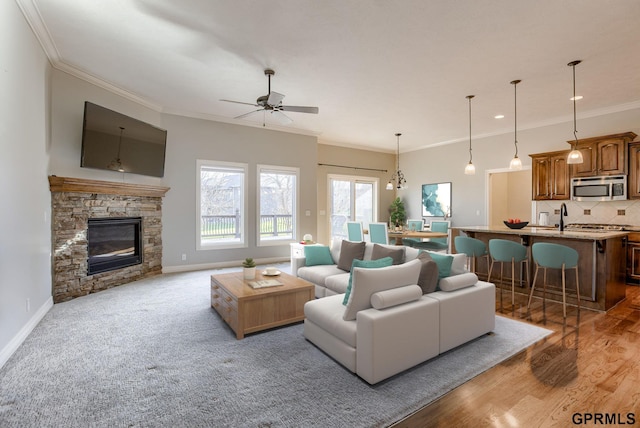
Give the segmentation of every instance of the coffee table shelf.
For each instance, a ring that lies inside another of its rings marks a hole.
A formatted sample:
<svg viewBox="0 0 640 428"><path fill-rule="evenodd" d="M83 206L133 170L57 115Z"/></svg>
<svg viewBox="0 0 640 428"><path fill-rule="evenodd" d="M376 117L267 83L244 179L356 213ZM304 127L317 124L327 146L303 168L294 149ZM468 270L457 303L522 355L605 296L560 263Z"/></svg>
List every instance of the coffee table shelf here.
<svg viewBox="0 0 640 428"><path fill-rule="evenodd" d="M247 334L305 320L303 308L306 302L314 299L314 286L309 282L285 273L272 277L264 276L260 273L256 273L255 281L277 278L284 285L272 287L255 289L248 284L249 280L244 280L242 271L211 276L211 305L236 334L236 339L242 339Z"/></svg>

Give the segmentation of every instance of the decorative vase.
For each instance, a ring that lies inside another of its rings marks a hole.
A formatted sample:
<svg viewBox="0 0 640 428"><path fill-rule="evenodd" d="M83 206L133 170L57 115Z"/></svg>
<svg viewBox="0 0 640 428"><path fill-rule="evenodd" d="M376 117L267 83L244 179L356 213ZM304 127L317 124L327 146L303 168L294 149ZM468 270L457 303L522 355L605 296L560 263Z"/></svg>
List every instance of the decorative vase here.
<svg viewBox="0 0 640 428"><path fill-rule="evenodd" d="M244 267L243 270L243 278L246 280L251 280L255 279L256 273L256 267L249 267L251 268Z"/></svg>

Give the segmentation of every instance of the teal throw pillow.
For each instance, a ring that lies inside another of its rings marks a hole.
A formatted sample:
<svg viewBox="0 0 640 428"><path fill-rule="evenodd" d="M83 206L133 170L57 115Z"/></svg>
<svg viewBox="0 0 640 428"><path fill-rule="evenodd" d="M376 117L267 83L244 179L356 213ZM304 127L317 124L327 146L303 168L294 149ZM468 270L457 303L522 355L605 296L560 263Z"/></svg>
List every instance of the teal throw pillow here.
<svg viewBox="0 0 640 428"><path fill-rule="evenodd" d="M330 248L327 246L322 246L313 245L304 247L305 261L305 266L324 265L329 265L334 264L330 251Z"/></svg>
<svg viewBox="0 0 640 428"><path fill-rule="evenodd" d="M378 268L390 266L393 264L393 260L390 256L374 260L364 260L354 259L352 263L350 277L349 276L348 286L346 290L345 296L343 300L343 305L347 305L351 291L352 286L352 282L353 268L357 267L368 268Z"/></svg>
<svg viewBox="0 0 640 428"><path fill-rule="evenodd" d="M454 258L450 255L441 254L433 252L429 252L429 254L436 263L438 267L438 279L450 276L452 263Z"/></svg>

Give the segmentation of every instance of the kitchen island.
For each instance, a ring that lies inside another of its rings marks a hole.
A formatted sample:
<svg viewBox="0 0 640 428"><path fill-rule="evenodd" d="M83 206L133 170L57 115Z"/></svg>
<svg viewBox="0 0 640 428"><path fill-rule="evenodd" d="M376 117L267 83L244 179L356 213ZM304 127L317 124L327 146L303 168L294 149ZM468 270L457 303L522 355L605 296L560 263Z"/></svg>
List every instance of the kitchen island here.
<svg viewBox="0 0 640 428"><path fill-rule="evenodd" d="M520 229L511 229L504 226L470 226L466 227L452 227L452 239L457 235L463 234L481 240L487 244L492 239L505 239L520 243L529 248L529 279L533 280L535 265L531 256L530 246L538 242L555 243L568 246L577 250L579 255L579 271L580 307L601 311L607 311L625 298L626 254L626 243L628 232L622 231L584 231L580 230L562 231L547 227L527 227ZM547 299L562 302L561 274L560 270L551 269L547 270ZM500 264L495 264L491 280L496 286L511 290L511 268L509 263L505 263L503 272L504 280L500 281ZM567 303L572 306L577 304L574 273L568 269L566 287ZM529 295L531 285L526 282L527 276L519 264L516 264L516 278L521 280L516 288L516 292ZM485 258L478 258L476 269L479 276L484 279L489 271ZM539 272L534 295L542 298L542 272ZM455 252L454 244L451 251Z"/></svg>

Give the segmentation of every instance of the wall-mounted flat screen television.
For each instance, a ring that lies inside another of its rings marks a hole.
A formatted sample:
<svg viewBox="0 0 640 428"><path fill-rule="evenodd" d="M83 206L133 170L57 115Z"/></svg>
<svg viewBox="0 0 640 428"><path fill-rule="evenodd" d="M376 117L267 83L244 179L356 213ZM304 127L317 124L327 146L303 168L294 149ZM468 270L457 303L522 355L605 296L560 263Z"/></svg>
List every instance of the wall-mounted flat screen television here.
<svg viewBox="0 0 640 428"><path fill-rule="evenodd" d="M84 108L84 116L82 140L81 167L101 169L159 177L164 177L164 172L167 131L149 124L86 101Z"/></svg>

